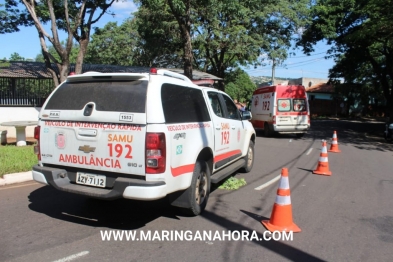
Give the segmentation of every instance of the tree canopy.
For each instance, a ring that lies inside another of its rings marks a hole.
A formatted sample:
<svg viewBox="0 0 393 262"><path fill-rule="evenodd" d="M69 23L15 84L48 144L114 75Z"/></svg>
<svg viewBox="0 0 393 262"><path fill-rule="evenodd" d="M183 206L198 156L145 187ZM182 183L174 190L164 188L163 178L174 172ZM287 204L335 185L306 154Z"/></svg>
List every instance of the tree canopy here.
<svg viewBox="0 0 393 262"><path fill-rule="evenodd" d="M235 100L235 99L239 101L239 102L246 103L251 99L253 93L256 88L256 86L251 80L249 76L245 71L240 69L241 68L236 68L236 69L232 71L227 73L227 76L225 80L225 86L226 86L225 90L227 94L231 96L231 98Z"/></svg>
<svg viewBox="0 0 393 262"><path fill-rule="evenodd" d="M185 1L183 5L179 1L147 0L141 1L144 12L161 12L166 14L163 25L159 22L154 25L155 38L143 38L145 34L140 34L145 42L145 46L152 46L157 45L154 39L167 39L171 41L164 41L161 46L163 47L167 44L172 45L178 42L179 36L174 35L169 39L166 35L158 36L168 32L168 25L177 26L178 32L182 32L181 27L183 22L190 31L193 66L223 78L227 70L239 66L256 65L262 62L261 55L267 53L269 57L280 61L284 60L287 54L286 50L290 47L291 41L300 27L304 24L308 10L308 0L295 1L291 0L284 0L276 1L264 0L260 1L254 0L247 1L225 0L199 0ZM142 24L151 22L149 16L140 16L136 15ZM189 48L183 32L181 33L182 43L187 45L183 49ZM177 10L182 10L186 12L180 18ZM169 2L178 3L178 7L172 7ZM177 21L176 25L169 21Z"/></svg>
<svg viewBox="0 0 393 262"><path fill-rule="evenodd" d="M109 22L102 28L96 28L94 34L92 34L85 59L86 63L96 64L117 65L128 66L133 65L133 58L136 51L137 53L136 47L139 37L136 28L135 20L130 18L125 21L118 27L116 22Z"/></svg>
<svg viewBox="0 0 393 262"><path fill-rule="evenodd" d="M350 89L357 88L358 93L363 93L362 89L375 94L377 94L382 91L387 102L387 110L391 117L393 116L393 21L393 7L383 0L320 0L312 9L312 18L311 22L307 27L298 45L303 47L305 53L310 53L317 42L325 38L332 47L329 51L329 55L335 58L336 64L329 72L329 76L333 79L338 79L343 78L345 82L340 85L344 89Z"/></svg>

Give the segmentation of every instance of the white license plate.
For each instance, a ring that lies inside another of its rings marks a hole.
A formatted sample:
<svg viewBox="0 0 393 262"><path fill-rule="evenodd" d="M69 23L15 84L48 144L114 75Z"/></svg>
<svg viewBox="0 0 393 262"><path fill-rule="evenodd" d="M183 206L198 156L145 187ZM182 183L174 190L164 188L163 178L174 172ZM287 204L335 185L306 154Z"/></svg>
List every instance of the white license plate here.
<svg viewBox="0 0 393 262"><path fill-rule="evenodd" d="M279 122L286 122L290 121L290 117L280 117L278 118Z"/></svg>
<svg viewBox="0 0 393 262"><path fill-rule="evenodd" d="M77 172L76 183L86 185L98 187L105 187L106 183L106 177L107 176L84 173Z"/></svg>

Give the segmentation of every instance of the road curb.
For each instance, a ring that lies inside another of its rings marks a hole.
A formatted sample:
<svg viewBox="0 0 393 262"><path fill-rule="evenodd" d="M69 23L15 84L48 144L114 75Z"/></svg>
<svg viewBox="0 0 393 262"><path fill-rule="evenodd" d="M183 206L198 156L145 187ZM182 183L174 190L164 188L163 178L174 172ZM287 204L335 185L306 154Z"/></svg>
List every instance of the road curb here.
<svg viewBox="0 0 393 262"><path fill-rule="evenodd" d="M10 174L3 175L3 178L0 178L0 186L8 185L18 183L29 181L33 180L32 171L27 171L29 172L22 172L18 173Z"/></svg>

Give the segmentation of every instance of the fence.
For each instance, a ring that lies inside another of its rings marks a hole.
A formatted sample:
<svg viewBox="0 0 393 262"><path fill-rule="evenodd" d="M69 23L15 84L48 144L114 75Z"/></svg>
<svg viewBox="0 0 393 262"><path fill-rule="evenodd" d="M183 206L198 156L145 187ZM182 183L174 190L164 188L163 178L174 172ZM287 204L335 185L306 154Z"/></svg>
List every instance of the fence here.
<svg viewBox="0 0 393 262"><path fill-rule="evenodd" d="M22 106L41 107L45 100L54 88L53 80L49 79L36 79L14 78L0 78L0 106Z"/></svg>
<svg viewBox="0 0 393 262"><path fill-rule="evenodd" d="M310 110L310 114L313 116L334 116L342 113L338 102L333 100L327 100L316 99L312 100L309 100Z"/></svg>

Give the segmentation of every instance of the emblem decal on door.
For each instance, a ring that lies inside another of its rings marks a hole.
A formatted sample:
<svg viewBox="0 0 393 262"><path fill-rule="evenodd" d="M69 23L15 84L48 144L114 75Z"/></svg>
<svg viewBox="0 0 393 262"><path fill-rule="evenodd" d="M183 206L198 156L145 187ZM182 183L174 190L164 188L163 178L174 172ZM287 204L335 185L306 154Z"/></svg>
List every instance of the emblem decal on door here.
<svg viewBox="0 0 393 262"><path fill-rule="evenodd" d="M178 145L176 149L176 155L182 154L182 145Z"/></svg>
<svg viewBox="0 0 393 262"><path fill-rule="evenodd" d="M63 132L59 132L55 134L55 144L57 148L61 149L65 148L66 142L66 138L64 133Z"/></svg>
<svg viewBox="0 0 393 262"><path fill-rule="evenodd" d="M172 138L178 140L180 138L184 138L185 140L186 136L186 133L176 133L174 137Z"/></svg>

